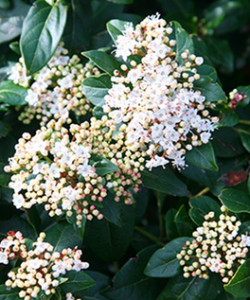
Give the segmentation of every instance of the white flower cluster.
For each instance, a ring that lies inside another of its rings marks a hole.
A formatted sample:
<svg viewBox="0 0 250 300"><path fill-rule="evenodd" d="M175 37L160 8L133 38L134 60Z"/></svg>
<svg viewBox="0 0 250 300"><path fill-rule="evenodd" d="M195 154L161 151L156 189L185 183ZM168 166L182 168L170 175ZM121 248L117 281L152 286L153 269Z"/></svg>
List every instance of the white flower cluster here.
<svg viewBox="0 0 250 300"><path fill-rule="evenodd" d="M192 54L187 49L181 54L184 64L177 63L175 49L176 41L170 38L173 29L170 25L166 25L166 21L157 15L146 18L134 28L130 23L126 25L122 35L117 36L116 47L116 56L121 56L125 61L129 61L128 65L121 65L123 72L115 71L112 80L112 86L105 98L104 110L117 124L121 124L126 138L126 146L132 151L145 150L150 159L145 166L150 169L159 166L163 166L171 161L174 167L181 168L185 166L185 152L195 146L208 143L218 118L210 116L207 108L212 106L199 91L193 91L193 82L200 78L195 67L203 63L203 59ZM131 56L136 55L135 61Z"/></svg>
<svg viewBox="0 0 250 300"><path fill-rule="evenodd" d="M107 194L107 188L115 195L115 200L119 201L122 196L126 204L132 204L131 192L130 189L138 190L141 183L140 176L142 157L137 162L137 157L142 154L133 154L126 150L121 140L111 143L112 132L117 128L104 116L102 120L91 119L91 126L87 121L79 125L70 124L70 131L62 126L63 122L52 120L47 124L47 127L42 127L32 138L29 133L24 133L18 144L15 146L16 150L15 156L9 159L9 165L5 167L5 171L14 173L11 178L9 185L14 191L13 198L14 205L19 209L21 208L28 209L37 204L45 203L45 207L51 217L55 215L59 216L66 212L67 216L71 217L73 213L76 213L77 224L80 228L84 213L90 221L95 216L100 220L103 216L97 209ZM118 169L114 172L108 172L101 176L96 173L95 162L90 162L91 156L98 155L111 161Z"/></svg>
<svg viewBox="0 0 250 300"><path fill-rule="evenodd" d="M85 78L94 75L99 75L99 72L97 68L93 68L92 64L88 63L84 66L80 63L79 56L75 55L71 58L67 55L68 51L60 45L57 49L54 55L50 60L47 65L34 75L28 76L23 62L23 58L20 58L20 62L13 67L9 80L11 80L15 83L25 87L29 87L28 94L25 99L28 104L20 115L19 119L27 124L35 117L40 120L42 126L43 125L52 118L59 119L69 122L71 121L69 113L70 111L74 111L77 115L85 115L90 109L90 103L83 93L81 85Z"/></svg>
<svg viewBox="0 0 250 300"><path fill-rule="evenodd" d="M69 293L66 294L66 300L82 300L79 298L76 299L73 295L73 294L69 292Z"/></svg>
<svg viewBox="0 0 250 300"><path fill-rule="evenodd" d="M5 283L6 286L10 288L20 288L19 297L25 299L23 300L37 299L39 293L43 293L47 295L55 294L58 286L62 284L60 279L61 275L66 276L68 271L74 270L78 272L89 267L89 263L80 261L82 251L76 248L72 249L68 248L64 249L60 252L54 251L54 247L49 243L44 241L46 236L45 233L41 233L37 240L33 244L30 250L26 247L24 239L21 232L17 232L9 231L7 238L3 239L0 244L0 263L7 264L9 263L9 259L19 259L22 261L20 265L17 269L11 270L8 274L9 279Z"/></svg>
<svg viewBox="0 0 250 300"><path fill-rule="evenodd" d="M225 212L225 208L223 205L220 209L224 212L219 217L219 221L215 221L214 212L210 212L204 216L205 221L203 222L202 226L197 228L193 233L194 240L191 242L187 241L180 253L177 254L177 257L180 261L180 265L183 266L184 277L197 276L204 278L208 278L209 271L219 273L222 278L222 283L227 283L234 274L238 266L239 266L245 262L248 251L248 247L250 246L250 236L244 235L239 236L238 233L241 222L234 216L230 216Z"/></svg>

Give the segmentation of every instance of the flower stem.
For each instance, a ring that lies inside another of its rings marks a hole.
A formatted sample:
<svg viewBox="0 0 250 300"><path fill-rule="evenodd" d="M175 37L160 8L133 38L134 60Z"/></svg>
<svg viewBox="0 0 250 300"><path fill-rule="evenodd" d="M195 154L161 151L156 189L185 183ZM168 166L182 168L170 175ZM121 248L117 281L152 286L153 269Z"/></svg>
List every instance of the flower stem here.
<svg viewBox="0 0 250 300"><path fill-rule="evenodd" d="M165 244L163 243L156 237L143 229L138 226L135 226L135 230L137 231L146 237L150 240L154 242L163 246Z"/></svg>
<svg viewBox="0 0 250 300"><path fill-rule="evenodd" d="M194 197L196 197L201 196L205 194L211 190L209 189L211 188L207 187L205 188L195 195L191 197L193 198Z"/></svg>
<svg viewBox="0 0 250 300"><path fill-rule="evenodd" d="M250 126L250 121L246 120L241 120L241 118L238 122L239 124L243 124L248 125Z"/></svg>

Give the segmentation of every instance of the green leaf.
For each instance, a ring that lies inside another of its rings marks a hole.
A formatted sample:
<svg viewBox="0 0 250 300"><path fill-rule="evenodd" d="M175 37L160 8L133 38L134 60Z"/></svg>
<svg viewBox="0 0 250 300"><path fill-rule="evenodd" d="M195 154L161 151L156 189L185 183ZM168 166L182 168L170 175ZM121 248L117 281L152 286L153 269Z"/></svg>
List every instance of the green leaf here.
<svg viewBox="0 0 250 300"><path fill-rule="evenodd" d="M234 60L233 53L227 40L223 40L212 37L205 37L204 40L208 48L209 54L210 52L210 57L213 63L220 67L220 70L224 72L224 73L233 72L234 68Z"/></svg>
<svg viewBox="0 0 250 300"><path fill-rule="evenodd" d="M250 213L250 199L249 195L239 190L238 190L231 188L227 188L223 190L219 196L219 198L226 207L231 211L237 213L243 212L247 212Z"/></svg>
<svg viewBox="0 0 250 300"><path fill-rule="evenodd" d="M176 225L174 221L177 211L176 209L172 208L168 210L165 217L165 225L166 235L168 239L168 240L172 240L178 237L179 237L178 231Z"/></svg>
<svg viewBox="0 0 250 300"><path fill-rule="evenodd" d="M11 40L20 35L22 28L23 21L30 7L30 6L20 0L13 0L12 3L12 9L4 10L0 9L0 44Z"/></svg>
<svg viewBox="0 0 250 300"><path fill-rule="evenodd" d="M201 75L200 78L200 79L194 81L194 90L199 90L204 97L205 97L207 101L212 102L216 102L221 101L226 102L227 100L226 96L223 90L219 84L217 83L213 83L210 77Z"/></svg>
<svg viewBox="0 0 250 300"><path fill-rule="evenodd" d="M158 300L213 300L220 292L219 285L221 280L220 277L211 275L209 279L205 279L191 276L188 278L184 278L182 274L179 274L168 281L166 287L157 299Z"/></svg>
<svg viewBox="0 0 250 300"><path fill-rule="evenodd" d="M105 102L104 97L104 96L108 94L108 90L112 87L110 76L106 74L103 74L98 77L90 77L85 79L82 85L85 95L91 103L97 106L103 106Z"/></svg>
<svg viewBox="0 0 250 300"><path fill-rule="evenodd" d="M164 169L160 167L152 169L152 171L148 171L146 170L142 171L142 179L144 186L151 189L169 194L176 196L189 196L189 193L185 184L175 176L173 172L168 169Z"/></svg>
<svg viewBox="0 0 250 300"><path fill-rule="evenodd" d="M181 237L171 241L162 248L158 250L153 254L148 263L144 272L147 276L153 277L164 278L172 277L178 274L179 270L179 265L180 267L179 260L176 256L182 249L183 245L185 245L186 241L192 241L193 239L194 238L185 237Z"/></svg>
<svg viewBox="0 0 250 300"><path fill-rule="evenodd" d="M25 98L28 92L28 89L21 86L15 84L11 81L3 81L0 85L0 103L3 103L15 106L27 104L27 103L25 100Z"/></svg>
<svg viewBox="0 0 250 300"><path fill-rule="evenodd" d="M100 213L102 213L107 220L112 223L120 227L122 226L121 212L122 208L125 204L121 202L116 202L112 193L110 191L102 203L103 205L103 207L99 208Z"/></svg>
<svg viewBox="0 0 250 300"><path fill-rule="evenodd" d="M112 2L118 4L126 4L124 5L130 4L134 2L134 0L109 0Z"/></svg>
<svg viewBox="0 0 250 300"><path fill-rule="evenodd" d="M182 205L181 206L177 212L174 219L179 236L191 236L193 231L194 231L194 227L189 217L185 207L186 206Z"/></svg>
<svg viewBox="0 0 250 300"><path fill-rule="evenodd" d="M239 134L242 144L247 151L250 152L250 137L249 126L245 126L244 128L240 128L237 130Z"/></svg>
<svg viewBox="0 0 250 300"><path fill-rule="evenodd" d="M128 23L125 21L123 21L115 19L110 21L107 24L107 29L110 35L115 43L118 35L122 35L122 31L126 30L124 25Z"/></svg>
<svg viewBox="0 0 250 300"><path fill-rule="evenodd" d="M89 59L97 66L102 70L111 76L113 76L116 69L120 70L121 63L119 62L111 56L106 53L102 51L95 50L91 50L91 51L82 52L82 55L88 58Z"/></svg>
<svg viewBox="0 0 250 300"><path fill-rule="evenodd" d="M191 208L190 209L189 214L191 218L196 224L196 225L201 226L204 221L204 216L210 212L211 211L215 212L215 217L217 220L220 214L221 214L220 207L219 203L217 202L213 199L207 196L198 196L190 199L189 202Z"/></svg>
<svg viewBox="0 0 250 300"><path fill-rule="evenodd" d="M221 116L219 124L220 128L222 126L228 126L232 127L236 125L238 123L239 117L235 112L235 111L230 108L222 108L220 111L222 116Z"/></svg>
<svg viewBox="0 0 250 300"><path fill-rule="evenodd" d="M104 175L118 171L119 171L119 168L117 166L107 159L106 158L99 155L92 155L90 160L90 164L96 169L95 172L100 176L104 176Z"/></svg>
<svg viewBox="0 0 250 300"><path fill-rule="evenodd" d="M174 21L172 23L171 21L173 28L173 32L174 38L176 41L176 61L179 62L180 65L184 65L185 63L184 59L182 59L181 55L184 51L188 49L192 55L192 53L194 53L193 41L192 40L188 33L184 30L178 22Z"/></svg>
<svg viewBox="0 0 250 300"><path fill-rule="evenodd" d="M0 138L3 137L4 137L10 132L11 128L11 126L7 123L0 121Z"/></svg>
<svg viewBox="0 0 250 300"><path fill-rule="evenodd" d="M69 50L70 55L73 55L75 53L79 53L85 49L90 49L90 25L92 16L91 1L87 0L66 0L65 2L69 7L67 17L67 21L63 35L63 40L65 44L65 48Z"/></svg>
<svg viewBox="0 0 250 300"><path fill-rule="evenodd" d="M54 247L54 251L59 251L59 252L66 248L72 248L72 249L76 246L80 246L82 242L82 240L75 231L72 226L66 224L58 223L51 227L45 231L46 235L46 241L53 245Z"/></svg>
<svg viewBox="0 0 250 300"><path fill-rule="evenodd" d="M2 9L6 9L10 8L11 4L9 0L0 0L0 8Z"/></svg>
<svg viewBox="0 0 250 300"><path fill-rule="evenodd" d="M86 224L86 233L85 235L86 241L92 250L97 256L106 261L114 261L120 259L124 254L131 241L132 241L134 229L135 211L134 207L131 205L122 206L120 217L122 222L122 226L118 226L114 224L109 222L104 218L102 220L98 220L95 218Z"/></svg>
<svg viewBox="0 0 250 300"><path fill-rule="evenodd" d="M194 5L194 1L192 0L177 0L179 1L173 0L167 0L169 1L162 0L158 0L156 1L160 3L162 9L166 14L173 13L173 12L177 13L182 16L181 17L183 20L183 18L191 13L193 13Z"/></svg>
<svg viewBox="0 0 250 300"><path fill-rule="evenodd" d="M8 290L7 289L5 285L6 284L2 284L1 286L0 284L0 300L16 300L20 299L19 296L20 289L17 288Z"/></svg>
<svg viewBox="0 0 250 300"><path fill-rule="evenodd" d="M207 76L211 78L213 83L217 81L217 73L215 69L215 67L214 69L211 65L205 64L203 64L199 66L196 66L197 71L199 75Z"/></svg>
<svg viewBox="0 0 250 300"><path fill-rule="evenodd" d="M224 286L225 290L236 297L249 297L250 293L250 259L248 259L240 266L232 278L227 285Z"/></svg>
<svg viewBox="0 0 250 300"><path fill-rule="evenodd" d="M52 6L43 0L37 0L30 9L27 16L24 21L23 26L20 43L22 53L26 67L30 75L35 73L44 67L53 55L61 38L66 22L67 8L62 1L58 1Z"/></svg>
<svg viewBox="0 0 250 300"><path fill-rule="evenodd" d="M79 236L79 237L83 238L85 230L86 223L87 219L85 214L82 214L81 226L80 227L76 224L77 222L77 214L73 209L72 214L69 218L69 216L66 216L66 220L72 225L76 232Z"/></svg>
<svg viewBox="0 0 250 300"><path fill-rule="evenodd" d="M203 169L213 171L217 171L218 169L215 159L213 148L210 142L206 144L201 145L203 146L194 147L190 152L189 150L186 154L186 160L196 166Z"/></svg>
<svg viewBox="0 0 250 300"><path fill-rule="evenodd" d="M139 252L136 257L129 260L119 271L115 276L113 280L114 284L113 290L105 294L108 298L113 300L122 299L136 300L143 299L156 299L161 289L161 281L148 277L143 273L148 261L150 257L157 248L158 246L154 245L146 248Z"/></svg>
<svg viewBox="0 0 250 300"><path fill-rule="evenodd" d="M66 294L67 293L70 291L72 293L78 292L82 290L86 289L94 285L95 285L95 281L88 275L84 272L83 271L79 272L72 270L65 274L66 278L68 278L68 280L60 286L61 291Z"/></svg>

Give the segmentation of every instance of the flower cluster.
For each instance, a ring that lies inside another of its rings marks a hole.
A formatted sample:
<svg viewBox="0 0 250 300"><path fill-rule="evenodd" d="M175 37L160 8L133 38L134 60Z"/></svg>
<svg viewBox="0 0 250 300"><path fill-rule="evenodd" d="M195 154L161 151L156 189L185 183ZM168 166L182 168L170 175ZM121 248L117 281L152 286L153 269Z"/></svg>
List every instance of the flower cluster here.
<svg viewBox="0 0 250 300"><path fill-rule="evenodd" d="M79 298L76 299L73 295L73 294L69 292L69 293L66 294L66 300L82 300Z"/></svg>
<svg viewBox="0 0 250 300"><path fill-rule="evenodd" d="M17 232L9 231L7 238L3 239L0 244L0 263L8 264L10 259L19 259L22 261L19 267L12 270L7 274L9 278L5 283L6 286L10 288L20 288L19 297L25 299L23 300L37 299L39 293L47 295L55 294L57 288L62 282L60 279L61 275L65 275L69 271L73 270L78 271L88 268L89 264L80 260L82 253L82 251L76 248L72 249L63 249L61 252L55 251L53 246L49 243L44 241L46 236L45 233L41 233L37 240L32 245L32 249L28 249L21 232Z"/></svg>
<svg viewBox="0 0 250 300"><path fill-rule="evenodd" d="M219 216L219 220L215 222L214 212L210 212L204 216L205 221L203 222L202 226L197 228L193 233L194 240L191 242L187 241L181 252L177 254L177 257L180 261L180 265L183 266L184 277L197 276L204 278L208 278L209 271L219 273L222 278L222 282L227 283L233 275L239 265L243 264L245 261L247 252L250 245L250 236L244 235L239 236L238 233L241 222L237 220L235 216L230 216L225 212L225 208L223 205L220 209L224 212Z"/></svg>
<svg viewBox="0 0 250 300"><path fill-rule="evenodd" d="M20 62L15 65L9 78L11 80L16 84L29 88L28 93L25 99L28 104L20 115L19 119L28 125L35 116L40 120L41 124L42 125L46 124L51 118L60 119L64 121L71 122L69 113L72 111L79 115L85 115L90 109L90 103L83 93L81 85L85 78L94 75L98 75L99 73L98 69L93 67L91 63L87 63L84 67L80 62L79 56L75 55L71 58L67 55L68 51L60 45L57 49L54 55L50 60L47 65L34 75L32 76L28 76L23 62L23 57L20 58Z"/></svg>
<svg viewBox="0 0 250 300"><path fill-rule="evenodd" d="M114 194L114 199L118 202L122 196L126 204L132 204L131 187L137 192L141 183L140 176L143 160L140 153L129 153L121 140L112 142L112 134L116 129L115 125L104 116L101 120L91 119L91 124L85 122L79 125L71 124L69 130L63 127L63 122L52 120L44 127L37 131L33 138L27 132L19 139L19 143L15 146L16 150L14 157L10 158L9 166L4 167L6 172L13 172L9 186L14 190L13 201L15 207L27 209L36 204L45 203L45 207L51 217L55 215L61 216L65 211L70 218L75 211L77 224L80 228L84 213L90 221L95 216L100 220L103 216L98 209L107 193L107 189ZM112 170L103 173L102 168L105 163L111 164ZM101 172L98 176L98 164L101 168Z"/></svg>
<svg viewBox="0 0 250 300"><path fill-rule="evenodd" d="M245 92L238 93L237 89L234 89L233 91L229 93L229 98L230 102L229 106L230 105L232 109L235 109L237 104L244 100L244 99L248 97L243 93Z"/></svg>
<svg viewBox="0 0 250 300"><path fill-rule="evenodd" d="M134 28L132 24L128 23L121 35L116 38L116 57L121 56L124 61L129 61L127 65L121 65L122 72L116 70L112 78L112 86L105 98L104 110L116 124L120 124L126 138L126 147L131 151L145 150L150 159L146 162L146 167L150 169L159 166L163 166L171 161L174 167L181 168L185 166L185 160L184 155L187 150L191 150L193 146L197 146L207 143L211 137L211 132L214 131L215 125L218 121L218 117L210 117L208 109L213 105L198 91L194 91L194 81L200 78L195 67L203 63L203 58L191 54L186 50L177 56L175 49L176 41L170 37L173 30L171 25L166 25L166 21L157 15L146 18ZM136 55L135 61L132 55Z"/></svg>

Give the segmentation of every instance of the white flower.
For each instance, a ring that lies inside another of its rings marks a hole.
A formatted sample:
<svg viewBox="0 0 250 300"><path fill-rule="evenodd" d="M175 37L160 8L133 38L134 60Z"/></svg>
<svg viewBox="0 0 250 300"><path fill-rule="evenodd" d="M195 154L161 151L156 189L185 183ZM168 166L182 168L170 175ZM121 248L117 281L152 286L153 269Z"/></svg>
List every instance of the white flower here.
<svg viewBox="0 0 250 300"><path fill-rule="evenodd" d="M54 266L53 264L52 269L54 272L55 273L60 275L61 274L65 274L67 270L67 263L64 262L60 260L56 260Z"/></svg>
<svg viewBox="0 0 250 300"><path fill-rule="evenodd" d="M14 205L15 205L17 209L18 209L22 208L25 202L25 200L22 194L15 194L14 192L13 196L13 200L12 200Z"/></svg>
<svg viewBox="0 0 250 300"><path fill-rule="evenodd" d="M33 91L34 90L29 89L28 91L28 95L25 97L25 101L29 103L29 105L33 106L37 106L36 105L39 100L39 95L38 93Z"/></svg>
<svg viewBox="0 0 250 300"><path fill-rule="evenodd" d="M0 252L0 263L2 263L7 265L8 263L8 256L5 252L1 251Z"/></svg>
<svg viewBox="0 0 250 300"><path fill-rule="evenodd" d="M80 261L81 260L76 259L75 258L74 263L72 270L79 271L83 269L87 269L89 267L89 263Z"/></svg>

